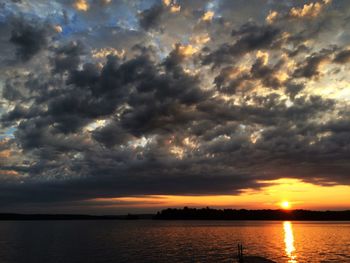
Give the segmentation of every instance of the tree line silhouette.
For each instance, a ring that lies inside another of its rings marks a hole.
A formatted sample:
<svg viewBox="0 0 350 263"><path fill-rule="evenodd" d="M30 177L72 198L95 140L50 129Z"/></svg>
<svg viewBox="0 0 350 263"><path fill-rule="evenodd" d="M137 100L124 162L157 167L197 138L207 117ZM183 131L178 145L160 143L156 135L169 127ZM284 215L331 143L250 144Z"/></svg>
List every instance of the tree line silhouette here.
<svg viewBox="0 0 350 263"><path fill-rule="evenodd" d="M155 214L138 214L116 215L93 215L71 214L26 214L0 213L0 221L3 220L131 220L140 219L171 220L302 220L343 221L350 221L350 210L340 211L322 211L300 210L268 210L226 209L213 209L208 207L204 208L191 208L185 207L182 209L170 208L160 211Z"/></svg>
<svg viewBox="0 0 350 263"><path fill-rule="evenodd" d="M300 210L253 210L239 209L241 210L233 209L213 209L208 207L199 209L185 207L182 209L170 208L160 211L155 215L154 219L162 219L185 220L321 220L325 221L338 220L350 220L350 210L340 211L322 211Z"/></svg>

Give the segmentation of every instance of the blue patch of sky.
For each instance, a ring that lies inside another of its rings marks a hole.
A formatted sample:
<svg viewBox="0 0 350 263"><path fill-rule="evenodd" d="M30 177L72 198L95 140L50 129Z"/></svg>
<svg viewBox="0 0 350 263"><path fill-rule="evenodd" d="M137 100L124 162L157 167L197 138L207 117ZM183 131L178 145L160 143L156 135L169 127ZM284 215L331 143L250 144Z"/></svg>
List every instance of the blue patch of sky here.
<svg viewBox="0 0 350 263"><path fill-rule="evenodd" d="M119 6L117 10L110 10L114 12L110 12L108 21L106 22L106 26L114 27L117 26L124 29L131 30L138 30L139 28L138 19L136 14L136 10L131 9L130 6L122 5L120 6Z"/></svg>
<svg viewBox="0 0 350 263"><path fill-rule="evenodd" d="M54 1L50 1L42 3L35 1L26 1L25 4L13 2L9 2L5 4L2 8L1 15L6 17L11 16L16 16L21 15L28 19L33 19L50 20L51 17L55 16L58 10L62 10L61 4Z"/></svg>
<svg viewBox="0 0 350 263"><path fill-rule="evenodd" d="M155 36L153 39L153 43L157 49L159 57L161 60L165 59L168 55L168 51L167 51L162 43L161 39L159 37Z"/></svg>
<svg viewBox="0 0 350 263"><path fill-rule="evenodd" d="M153 5L158 4L162 4L162 1L160 0L142 0L144 1L140 1L137 5L137 8L142 11L143 10L151 8Z"/></svg>
<svg viewBox="0 0 350 263"><path fill-rule="evenodd" d="M61 36L67 37L73 34L83 32L88 30L88 28L93 28L97 26L108 26L112 27L117 26L129 30L140 30L139 26L137 12L139 12L150 8L156 4L161 4L162 0L142 0L132 4L129 2L119 3L118 8L109 8L105 10L107 19L103 21L84 16L87 14L78 12L73 8L63 4L58 1L49 1L44 3L39 1L32 1L25 5L16 3L4 4L0 13L0 22L6 22L9 17L20 15L26 19L31 20L39 20L48 22L54 25L60 25L62 29ZM66 20L65 13L68 18L68 23Z"/></svg>
<svg viewBox="0 0 350 263"><path fill-rule="evenodd" d="M121 20L125 25L127 29L132 30L139 30L139 25L138 18L133 13L129 12L124 14L125 17L122 17L125 19Z"/></svg>
<svg viewBox="0 0 350 263"><path fill-rule="evenodd" d="M9 6L5 4L4 6L0 7L1 8L0 15L0 22L6 22L8 18L9 17L13 15L13 9L9 7Z"/></svg>
<svg viewBox="0 0 350 263"><path fill-rule="evenodd" d="M220 0L216 0L209 2L206 6L206 10L209 11L213 11L215 15L214 15L215 17L219 16L219 4Z"/></svg>
<svg viewBox="0 0 350 263"><path fill-rule="evenodd" d="M63 32L62 32L64 36L68 36L75 33L84 32L91 26L85 19L82 19L82 17L76 13L75 12L67 11L68 21L69 19L68 23L62 23L61 26L63 30Z"/></svg>
<svg viewBox="0 0 350 263"><path fill-rule="evenodd" d="M24 6L17 4L5 4L0 13L0 22L7 22L9 18L13 17L20 16L27 20L31 20L35 21L38 20L43 22L47 22L54 25L59 25L63 28L62 36L68 36L72 34L86 31L92 24L100 22L86 19L81 15L77 14L75 10L64 6L61 4L54 1L50 1L47 3L43 4L33 1L33 2L24 7ZM64 12L66 12L66 16L68 17L68 22L66 20Z"/></svg>
<svg viewBox="0 0 350 263"><path fill-rule="evenodd" d="M14 137L14 133L16 130L16 128L14 127L10 127L12 128L5 129L5 130L0 132L0 140L3 139L8 138L12 138Z"/></svg>

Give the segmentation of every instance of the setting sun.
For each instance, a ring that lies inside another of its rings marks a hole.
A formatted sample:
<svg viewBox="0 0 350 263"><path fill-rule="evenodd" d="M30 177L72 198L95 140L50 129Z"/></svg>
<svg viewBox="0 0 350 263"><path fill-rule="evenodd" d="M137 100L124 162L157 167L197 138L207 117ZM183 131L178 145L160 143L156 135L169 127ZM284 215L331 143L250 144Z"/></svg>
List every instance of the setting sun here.
<svg viewBox="0 0 350 263"><path fill-rule="evenodd" d="M283 201L283 203L282 201L280 205L282 209L289 209L291 206L289 202L287 201Z"/></svg>

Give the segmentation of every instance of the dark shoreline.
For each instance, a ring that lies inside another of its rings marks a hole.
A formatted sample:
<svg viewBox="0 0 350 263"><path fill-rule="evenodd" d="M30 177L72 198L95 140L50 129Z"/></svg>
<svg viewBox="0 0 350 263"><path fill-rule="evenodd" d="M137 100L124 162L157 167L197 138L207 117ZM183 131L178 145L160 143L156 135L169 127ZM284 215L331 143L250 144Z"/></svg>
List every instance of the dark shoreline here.
<svg viewBox="0 0 350 263"><path fill-rule="evenodd" d="M238 210L234 209L221 209L201 208L203 209L189 208L186 207L182 209L166 209L161 211L156 214L139 214L117 215L95 215L73 214L30 214L8 213L0 213L0 221L16 221L51 220L134 220L143 219L166 220L206 220L237 221L241 220L264 221L346 221L350 221L350 210L338 211L322 211L300 210L250 210L242 209Z"/></svg>
<svg viewBox="0 0 350 263"><path fill-rule="evenodd" d="M147 219L151 219L155 216L147 214L143 215L130 215L132 214L124 215L92 215L70 214L28 214L6 213L0 213L0 221L26 221L45 220L49 221L54 220L128 220Z"/></svg>
<svg viewBox="0 0 350 263"><path fill-rule="evenodd" d="M199 209L186 207L182 209L166 209L157 213L154 219L171 220L177 219L180 220L265 220L284 221L288 220L293 221L350 221L350 210L340 211L324 211L298 210L253 210L239 209L241 210L233 209L219 209L203 208Z"/></svg>

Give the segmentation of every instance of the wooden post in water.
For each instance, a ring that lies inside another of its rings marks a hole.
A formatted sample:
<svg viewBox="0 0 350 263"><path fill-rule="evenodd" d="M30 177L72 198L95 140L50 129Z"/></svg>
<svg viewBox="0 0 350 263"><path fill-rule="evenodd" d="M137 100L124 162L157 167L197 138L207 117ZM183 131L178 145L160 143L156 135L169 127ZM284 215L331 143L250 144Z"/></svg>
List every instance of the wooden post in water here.
<svg viewBox="0 0 350 263"><path fill-rule="evenodd" d="M238 244L238 262L240 263L244 263L243 252L243 246L242 244Z"/></svg>

